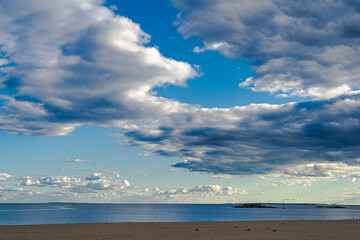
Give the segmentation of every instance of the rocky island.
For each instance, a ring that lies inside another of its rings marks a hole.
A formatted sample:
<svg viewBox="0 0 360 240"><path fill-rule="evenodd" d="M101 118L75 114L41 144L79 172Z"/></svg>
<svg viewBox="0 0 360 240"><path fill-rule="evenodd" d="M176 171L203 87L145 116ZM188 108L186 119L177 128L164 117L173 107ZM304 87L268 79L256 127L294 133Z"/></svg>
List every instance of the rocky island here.
<svg viewBox="0 0 360 240"><path fill-rule="evenodd" d="M317 208L345 208L347 207L336 205L323 206L319 205L321 206L317 206Z"/></svg>
<svg viewBox="0 0 360 240"><path fill-rule="evenodd" d="M250 203L246 203L242 204L234 206L234 208L275 208L277 207L271 206L267 206L262 204Z"/></svg>

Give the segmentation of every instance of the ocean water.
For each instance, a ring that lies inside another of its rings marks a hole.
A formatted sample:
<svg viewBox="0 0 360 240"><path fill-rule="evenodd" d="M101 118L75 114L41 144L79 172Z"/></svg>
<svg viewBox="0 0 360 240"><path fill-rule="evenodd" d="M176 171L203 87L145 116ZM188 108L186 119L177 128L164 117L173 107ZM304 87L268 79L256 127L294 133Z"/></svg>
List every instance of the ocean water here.
<svg viewBox="0 0 360 240"><path fill-rule="evenodd" d="M88 204L66 203L46 203L42 204L0 204L0 225L14 225L47 224L80 223L111 222L176 222L199 221L224 221L267 220L327 220L360 218L360 206L351 205L344 208L335 209L327 208L319 208L312 204L266 204L278 208L233 208L233 204Z"/></svg>

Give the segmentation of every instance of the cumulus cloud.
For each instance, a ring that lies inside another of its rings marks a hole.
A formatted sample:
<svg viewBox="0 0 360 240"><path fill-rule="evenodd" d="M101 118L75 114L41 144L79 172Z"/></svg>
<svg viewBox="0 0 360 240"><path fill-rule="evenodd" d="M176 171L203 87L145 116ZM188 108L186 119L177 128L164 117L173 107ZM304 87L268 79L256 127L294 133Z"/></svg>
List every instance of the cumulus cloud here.
<svg viewBox="0 0 360 240"><path fill-rule="evenodd" d="M92 193L102 191L116 191L128 188L132 185L126 180L122 181L111 179L105 176L100 173L95 173L81 178L77 177L59 176L51 177L32 177L26 176L22 178L21 186L29 186L44 187L61 188L66 189L71 192L82 193Z"/></svg>
<svg viewBox="0 0 360 240"><path fill-rule="evenodd" d="M40 195L41 193L37 191L31 191L27 189L20 187L15 187L11 188L8 188L0 189L0 198L3 200L7 200L16 198L19 199L27 199L30 197L37 196L35 195Z"/></svg>
<svg viewBox="0 0 360 240"><path fill-rule="evenodd" d="M305 187L311 186L312 183L316 181L318 181L321 179L317 178L308 177L306 178L299 178L287 179L281 180L270 185L273 187L291 186L295 185L299 185Z"/></svg>
<svg viewBox="0 0 360 240"><path fill-rule="evenodd" d="M76 177L64 176L49 176L45 177L33 176L23 176L15 179L15 185L4 188L0 188L0 198L4 200L27 198L58 199L66 199L70 201L78 200L94 202L115 201L124 201L151 202L153 201L158 202L181 201L185 199L191 199L195 201L214 197L220 197L225 199L229 197L243 196L247 195L247 190L229 186L209 185L204 185L166 189L155 188L149 189L145 187L133 185L127 180L122 181L116 178L109 177L100 173L94 173L89 175Z"/></svg>
<svg viewBox="0 0 360 240"><path fill-rule="evenodd" d="M360 167L356 166L352 166L348 164L344 163L312 163L314 164L309 164L301 165L291 168L287 167L284 171L285 176L300 177L317 177L324 178L333 177L334 172L335 173L342 173L350 171L359 171Z"/></svg>
<svg viewBox="0 0 360 240"><path fill-rule="evenodd" d="M239 0L212 0L208 1L198 0L172 0L173 4L181 11L177 18L178 31L186 37L195 36L201 39L204 43L204 47L196 47L193 51L199 53L205 50L216 50L229 57L246 59L256 72L254 76L241 83L241 87L249 87L255 91L262 91L274 93L286 93L293 96L330 97L346 93L355 88L359 88L360 66L360 29L358 25L360 14L358 2L346 0L295 1L275 0L257 0L253 1Z"/></svg>
<svg viewBox="0 0 360 240"><path fill-rule="evenodd" d="M224 187L217 185L199 185L201 186L189 187L173 188L169 190L160 190L159 188L155 188L151 190L147 189L144 191L148 197L151 197L157 199L175 199L185 197L191 198L191 196L198 195L202 197L219 196L226 196L243 195L247 195L247 191L236 188L230 186Z"/></svg>
<svg viewBox="0 0 360 240"><path fill-rule="evenodd" d="M163 119L140 127L138 125L130 126L119 136L124 138L123 144L142 147L156 155L163 156L184 158L183 162L176 162L173 166L196 172L205 172L217 174L232 174L246 175L267 174L272 172L285 171L290 175L321 175L326 176L330 174L329 170L336 171L337 165L317 165L292 171L288 166L316 163L343 163L347 165L358 165L360 144L357 134L360 130L360 121L358 117L360 110L360 95L356 94L322 101L317 100L300 103L293 103L281 105L256 104L228 109L198 109L181 114L173 115L167 119Z"/></svg>
<svg viewBox="0 0 360 240"><path fill-rule="evenodd" d="M0 87L10 94L0 96L2 102L0 120L0 129L5 129L15 133L45 135L66 135L77 127L86 124L102 126L122 126L125 120L158 114L168 114L183 107L182 103L157 97L151 92L152 88L167 84L184 85L187 80L198 75L197 71L188 64L164 57L155 47L147 46L151 37L141 30L139 25L127 18L116 15L109 9L102 6L103 0L64 1L46 0L35 1L21 0L0 1L0 57L1 61L0 76Z"/></svg>
<svg viewBox="0 0 360 240"><path fill-rule="evenodd" d="M0 181L4 181L8 179L15 177L11 175L6 173L0 173Z"/></svg>
<svg viewBox="0 0 360 240"><path fill-rule="evenodd" d="M281 171L263 176L261 177L264 179L276 181L270 185L273 187L277 187L298 185L306 187L310 186L314 182L325 180L330 181L336 181L340 178L341 179L346 179L350 181L355 182L360 175L360 166L348 163L339 162L335 163L315 163L295 165L287 167Z"/></svg>

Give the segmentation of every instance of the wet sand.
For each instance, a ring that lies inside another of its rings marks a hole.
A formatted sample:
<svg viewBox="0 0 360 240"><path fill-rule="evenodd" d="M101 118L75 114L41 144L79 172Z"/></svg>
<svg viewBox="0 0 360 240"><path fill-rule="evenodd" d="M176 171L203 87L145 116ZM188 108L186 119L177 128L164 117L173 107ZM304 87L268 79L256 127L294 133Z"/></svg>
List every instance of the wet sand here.
<svg viewBox="0 0 360 240"><path fill-rule="evenodd" d="M141 239L162 240L181 239L185 240L190 239L205 240L228 240L233 239L240 240L259 239L263 240L272 239L276 240L285 239L312 239L320 240L339 239L343 240L352 239L360 239L360 220L335 220L333 221L248 221L226 222L189 222L167 223L105 223L71 224L39 225L11 226L0 226L0 239L13 240L61 240L65 239L88 240L109 240L128 239L134 240Z"/></svg>

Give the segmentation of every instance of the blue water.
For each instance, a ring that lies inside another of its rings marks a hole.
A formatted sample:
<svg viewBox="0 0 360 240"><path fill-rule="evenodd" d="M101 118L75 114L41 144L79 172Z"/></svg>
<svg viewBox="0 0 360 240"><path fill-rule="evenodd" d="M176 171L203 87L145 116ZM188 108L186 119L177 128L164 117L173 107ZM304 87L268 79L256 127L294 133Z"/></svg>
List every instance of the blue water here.
<svg viewBox="0 0 360 240"><path fill-rule="evenodd" d="M270 206L275 206L278 208L260 208L256 209L244 208L233 208L234 205L228 204L85 204L63 203L46 203L44 204L0 204L0 225L17 225L40 224L84 223L105 222L176 222L199 221L221 221L254 220L327 220L360 218L360 206L348 206L340 209L316 208L317 205L307 204L266 204Z"/></svg>

